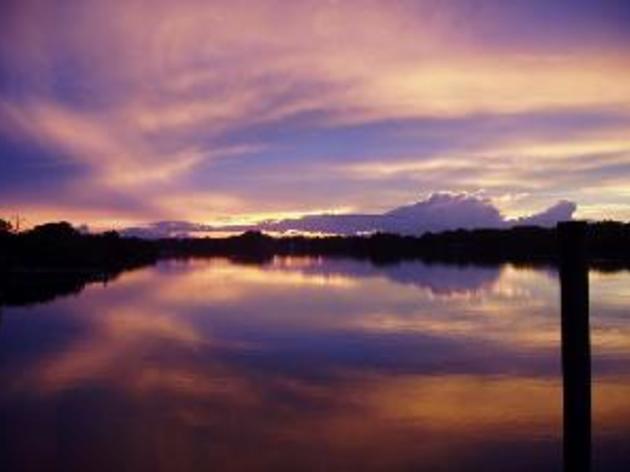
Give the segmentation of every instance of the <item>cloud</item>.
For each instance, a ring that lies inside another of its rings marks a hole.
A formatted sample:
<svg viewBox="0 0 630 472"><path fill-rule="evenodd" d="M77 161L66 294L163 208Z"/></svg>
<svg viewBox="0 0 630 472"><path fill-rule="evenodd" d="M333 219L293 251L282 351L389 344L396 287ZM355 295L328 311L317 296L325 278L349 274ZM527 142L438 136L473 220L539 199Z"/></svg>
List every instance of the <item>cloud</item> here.
<svg viewBox="0 0 630 472"><path fill-rule="evenodd" d="M576 208L575 204L568 202L561 202L544 212L518 220L510 220L503 217L498 209L486 198L471 194L440 192L431 195L426 199L410 205L397 208L383 214L371 215L316 215L290 220L259 224L257 228L270 231L295 231L343 234L354 234L364 232L389 232L403 234L418 234L458 229L491 228L501 228L519 224L535 224L543 226L552 226L560 220L570 219Z"/></svg>
<svg viewBox="0 0 630 472"><path fill-rule="evenodd" d="M410 205L402 206L381 214L323 214L309 215L298 218L259 222L258 224L215 226L178 221L167 221L154 223L146 227L128 228L124 234L145 237L193 236L197 233L232 232L251 230L286 233L291 232L348 235L377 232L384 232L408 235L418 235L428 232L437 232L460 229L491 228L505 228L522 225L552 226L561 221L570 220L577 207L575 203L562 201L539 213L516 219L505 218L489 199L475 194L442 192L437 192L427 198Z"/></svg>
<svg viewBox="0 0 630 472"><path fill-rule="evenodd" d="M570 220L577 209L577 205L573 202L567 201L560 201L551 207L537 214L517 219L513 221L520 225L552 226L558 223L556 222Z"/></svg>

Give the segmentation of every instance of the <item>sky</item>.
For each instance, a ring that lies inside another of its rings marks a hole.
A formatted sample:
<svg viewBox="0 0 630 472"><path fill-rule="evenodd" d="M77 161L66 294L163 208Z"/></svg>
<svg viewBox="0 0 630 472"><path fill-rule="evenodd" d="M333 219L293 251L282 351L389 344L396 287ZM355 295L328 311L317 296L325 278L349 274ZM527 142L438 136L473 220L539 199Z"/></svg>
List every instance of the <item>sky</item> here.
<svg viewBox="0 0 630 472"><path fill-rule="evenodd" d="M210 225L235 225L324 213L385 213L394 208L448 194L492 204L505 220L539 212L563 200L577 204L576 217L630 219L630 8L628 0L496 0L196 1L3 0L0 5L0 217L21 214L29 224L62 219L99 228L116 228L168 220L188 221Z"/></svg>

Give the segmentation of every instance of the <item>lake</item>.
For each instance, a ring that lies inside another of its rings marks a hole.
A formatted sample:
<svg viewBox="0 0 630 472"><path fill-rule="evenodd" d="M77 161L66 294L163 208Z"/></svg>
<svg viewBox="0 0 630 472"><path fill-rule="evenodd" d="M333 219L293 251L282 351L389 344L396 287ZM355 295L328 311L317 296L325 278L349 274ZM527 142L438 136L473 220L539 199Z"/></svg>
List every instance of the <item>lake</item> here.
<svg viewBox="0 0 630 472"><path fill-rule="evenodd" d="M82 291L37 304L0 308L0 462L6 471L26 471L353 470L563 470L562 374L558 272L553 268L447 266L409 262L378 266L356 259L276 258L267 264L239 263L223 259L165 261L154 266L123 273L113 281L89 284ZM592 369L592 453L594 470L630 470L630 272L590 272Z"/></svg>

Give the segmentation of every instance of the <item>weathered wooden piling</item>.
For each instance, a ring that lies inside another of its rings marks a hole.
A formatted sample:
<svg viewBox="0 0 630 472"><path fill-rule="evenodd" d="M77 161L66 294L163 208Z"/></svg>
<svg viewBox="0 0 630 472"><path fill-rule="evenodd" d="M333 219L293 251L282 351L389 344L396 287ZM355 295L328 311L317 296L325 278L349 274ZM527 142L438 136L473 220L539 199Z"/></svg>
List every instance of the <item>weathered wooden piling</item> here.
<svg viewBox="0 0 630 472"><path fill-rule="evenodd" d="M587 225L583 222L564 222L557 225L560 249L561 320L562 344L563 391L563 426L564 470L568 472L590 471L591 461L591 376L589 308L588 258L586 244L586 235Z"/></svg>

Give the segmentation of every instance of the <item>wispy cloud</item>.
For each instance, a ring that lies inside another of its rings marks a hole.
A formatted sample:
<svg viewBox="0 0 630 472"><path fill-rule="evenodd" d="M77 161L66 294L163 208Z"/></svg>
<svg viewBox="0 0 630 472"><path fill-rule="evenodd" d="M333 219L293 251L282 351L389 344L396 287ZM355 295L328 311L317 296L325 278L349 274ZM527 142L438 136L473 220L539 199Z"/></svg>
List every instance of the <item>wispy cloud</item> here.
<svg viewBox="0 0 630 472"><path fill-rule="evenodd" d="M55 158L83 170L70 184L54 186L54 170L49 194L59 196L59 217L78 208L81 198L63 206L61 194L82 196L89 191L106 209L114 192L153 208L144 219L160 214L169 219L177 202L206 198L215 202L203 219L207 221L233 214L276 213L342 206L374 208L367 195L383 192L398 202L441 188L472 191L483 188L498 197L512 191L536 195L525 203L531 207L556 200L546 180L562 174L562 165L576 166L582 174L605 174L614 153L617 166L630 163L625 129L630 111L630 89L624 79L630 72L630 60L618 2L596 2L552 7L572 28L542 21L549 7L537 2L510 6L498 1L473 2L391 1L340 2L216 1L89 1L64 5L36 0L4 3L1 24L5 40L0 48L0 69L5 79L0 90L0 137L36 144ZM555 114L575 117L551 128L562 134L556 142L530 132ZM473 116L503 124L478 136L461 128L461 122ZM32 184L18 162L21 158L19 150L0 160L26 188ZM49 195L21 196L5 193L3 197L27 208L50 206ZM426 133L432 122L442 122L445 139L439 154L425 147L434 139ZM557 191L579 199L585 181L574 173ZM322 174L309 174L315 160L329 169L324 179L332 191L315 193ZM608 125L589 123L588 114L598 110L611 117ZM400 182L402 174L432 176L434 186L425 180ZM304 147L299 138L323 132L323 140ZM630 179L630 172L616 168L615 182L618 186ZM201 210L181 206L182 218L197 218ZM138 213L123 215L112 204L109 217L142 218ZM600 133L573 143L576 130ZM602 154L609 161L586 165L583 161ZM402 123L398 135L391 132L391 122ZM612 195L586 204L604 205ZM374 180L393 179L388 189ZM483 146L462 146L483 139ZM339 165L328 165L333 154Z"/></svg>

